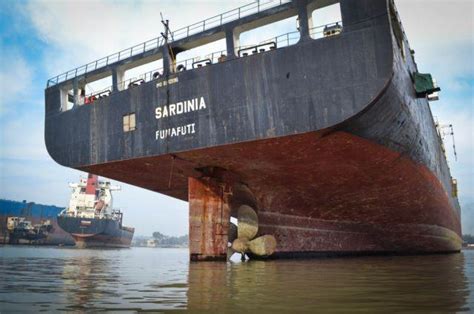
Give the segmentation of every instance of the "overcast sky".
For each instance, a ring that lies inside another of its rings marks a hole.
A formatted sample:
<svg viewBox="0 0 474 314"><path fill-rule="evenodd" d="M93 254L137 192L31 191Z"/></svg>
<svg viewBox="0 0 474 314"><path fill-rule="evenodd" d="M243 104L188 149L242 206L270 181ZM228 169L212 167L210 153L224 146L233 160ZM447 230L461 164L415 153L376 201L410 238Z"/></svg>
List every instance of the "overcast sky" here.
<svg viewBox="0 0 474 314"><path fill-rule="evenodd" d="M66 206L70 195L67 183L77 181L83 173L60 166L50 159L44 145L44 90L47 79L78 66L155 37L162 31L160 11L170 20L172 28L176 29L248 3L252 1L193 0L133 1L0 1L0 198L32 201L39 203ZM453 177L458 178L460 200L463 210L463 232L474 233L474 137L473 121L474 59L473 0L395 0L412 48L416 50L416 58L420 71L433 73L442 89L440 101L431 103L433 114L443 123L452 123L454 127L458 160L454 161L450 138L447 142L447 153ZM150 235L154 230L171 235L182 235L188 232L188 212L187 203L121 183L123 191L115 193L115 206L125 210L125 224L136 227L136 235ZM294 30L296 22L291 20L252 34L243 34L243 44L262 40ZM318 17L315 25L323 24L336 18L331 11ZM207 48L210 52L220 49L220 42ZM201 55L207 51L196 51Z"/></svg>

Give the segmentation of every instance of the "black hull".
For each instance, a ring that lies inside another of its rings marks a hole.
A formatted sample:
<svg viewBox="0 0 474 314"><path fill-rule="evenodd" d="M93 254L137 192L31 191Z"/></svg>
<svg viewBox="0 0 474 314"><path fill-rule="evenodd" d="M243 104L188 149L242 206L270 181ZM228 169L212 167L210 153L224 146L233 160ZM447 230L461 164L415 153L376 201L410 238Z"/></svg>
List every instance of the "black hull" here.
<svg viewBox="0 0 474 314"><path fill-rule="evenodd" d="M304 33L295 45L172 74L176 81L171 85L163 83L163 77L134 88L116 92L92 105L60 113L60 88L54 86L46 90L46 145L51 156L62 165L98 174L190 202L190 249L196 258L225 258L227 239L227 218L235 207L228 195L233 195L239 183L247 186L254 195L259 217L259 233L275 235L278 244L276 255L286 256L293 252L378 253L390 252L409 253L458 252L461 247L460 209L447 163L427 99L417 97L411 76L418 71L392 2L379 0L340 0L344 31L338 36L314 40ZM206 103L206 109L158 119L154 115L156 107L202 97ZM299 12L300 23L304 22L306 10L319 1L295 1L278 9L292 13ZM196 133L157 139L157 131L187 125L194 123ZM122 117L132 112L136 114L137 130L123 133ZM176 50L189 47L190 38L172 43ZM234 31L237 23L230 23L225 30ZM210 31L194 37L206 38ZM221 36L219 27L214 38Z"/></svg>
<svg viewBox="0 0 474 314"><path fill-rule="evenodd" d="M118 221L109 219L92 219L58 216L58 225L65 231L71 234L75 241L77 247L83 248L90 247L130 247L134 232L133 229L122 227Z"/></svg>

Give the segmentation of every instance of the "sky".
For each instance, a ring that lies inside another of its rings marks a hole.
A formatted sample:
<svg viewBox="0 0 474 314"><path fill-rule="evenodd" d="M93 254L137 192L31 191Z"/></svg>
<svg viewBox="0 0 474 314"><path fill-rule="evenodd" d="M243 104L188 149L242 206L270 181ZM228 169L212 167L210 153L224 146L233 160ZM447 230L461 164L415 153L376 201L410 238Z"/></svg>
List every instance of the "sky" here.
<svg viewBox="0 0 474 314"><path fill-rule="evenodd" d="M251 2L252 1L190 0L126 1L114 0L57 1L8 1L0 1L0 198L33 201L37 203L66 206L70 196L68 183L77 181L84 173L58 165L49 157L44 145L44 91L47 79L86 63L158 36L163 30L160 21L160 11L170 20L171 29L177 29ZM474 234L474 107L473 99L474 87L474 2L470 0L395 0L412 49L416 51L415 56L420 72L433 74L442 89L439 101L430 103L433 114L442 124L453 124L458 160L454 159L451 137L446 139L447 154L452 174L458 181L464 233ZM117 182L123 190L114 194L114 205L125 211L124 224L136 227L136 235L150 235L155 231L170 235L183 235L188 233L188 210L187 203L129 185ZM291 19L255 32L242 34L241 44L255 43L296 29L296 21ZM179 58L188 58L220 50L224 42L219 42L183 55ZM325 24L338 18L333 9L316 16L315 25ZM127 76L132 77L138 73L130 72ZM91 86L97 90L101 86Z"/></svg>

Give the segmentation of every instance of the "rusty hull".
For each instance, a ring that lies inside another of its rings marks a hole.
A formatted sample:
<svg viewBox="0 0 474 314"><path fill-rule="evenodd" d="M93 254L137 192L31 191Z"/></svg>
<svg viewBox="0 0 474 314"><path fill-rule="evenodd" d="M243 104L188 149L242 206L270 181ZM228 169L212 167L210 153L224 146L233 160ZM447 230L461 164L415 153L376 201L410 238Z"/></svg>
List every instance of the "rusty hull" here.
<svg viewBox="0 0 474 314"><path fill-rule="evenodd" d="M440 182L425 166L375 143L342 131L336 131L322 136L314 132L282 138L244 143L180 153L172 156L163 156L90 167L82 169L152 190L163 192L183 200L190 200L190 249L192 258L199 259L201 253L203 259L224 258L225 252L230 198L232 186L204 176L196 170L205 165L220 167L238 175L256 196L260 223L259 234L273 234L278 241L276 256L286 257L319 253L391 253L450 252L461 250L460 220Z"/></svg>
<svg viewBox="0 0 474 314"><path fill-rule="evenodd" d="M212 179L208 177L199 179L193 178L189 178L188 190L189 192L189 243L190 257L192 261L217 260L227 260L227 253L228 231L230 219L230 212L229 201L230 191L229 186L224 183L217 183Z"/></svg>

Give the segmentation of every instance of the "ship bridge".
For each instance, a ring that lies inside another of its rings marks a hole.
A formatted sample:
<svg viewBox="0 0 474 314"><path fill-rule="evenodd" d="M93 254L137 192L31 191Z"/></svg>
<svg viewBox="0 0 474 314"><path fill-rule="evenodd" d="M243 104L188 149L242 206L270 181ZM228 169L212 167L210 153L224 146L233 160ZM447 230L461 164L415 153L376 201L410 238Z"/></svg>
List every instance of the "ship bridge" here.
<svg viewBox="0 0 474 314"><path fill-rule="evenodd" d="M416 119L430 113L424 102L411 111L402 106L417 102L414 89L403 101L399 90L411 90L410 73L416 72L416 66L392 0L261 0L210 18L137 45L71 70L48 80L45 95L46 102L45 139L48 152L59 164L128 183L190 202L190 251L192 260L226 259L228 241L232 242L230 215L257 224L263 250L246 244L258 231L247 233L247 240L235 246L250 254L265 255L276 240L276 253L328 251L386 251L382 241L375 243L367 232L378 235L374 222L365 226L358 221L364 217L388 218L393 209L401 207L399 199L414 199L402 205L407 211L419 205L421 192L409 185L399 188L400 176L413 183L428 178L412 164L413 159L434 166L436 158L427 154L437 140L426 140L425 132L432 129ZM242 35L289 19L294 18L295 31L260 39L253 43L241 43ZM336 4L340 10L340 18L322 24L313 13ZM221 41L225 43L221 50L183 60L179 57ZM133 78L126 78L126 72L159 62L159 66ZM105 79L110 80L110 86L92 91L87 90L88 85ZM394 234L400 248L417 243ZM319 237L328 241L304 242L306 237ZM394 181L387 180L386 169L393 169ZM432 166L428 172L441 173L445 168ZM426 189L439 189L439 184L434 183ZM399 157L403 152L412 162ZM425 110L419 116L413 110ZM364 212L353 211L355 205ZM391 121L389 127L381 121ZM389 199L380 196L389 193ZM422 148L411 149L416 144Z"/></svg>

